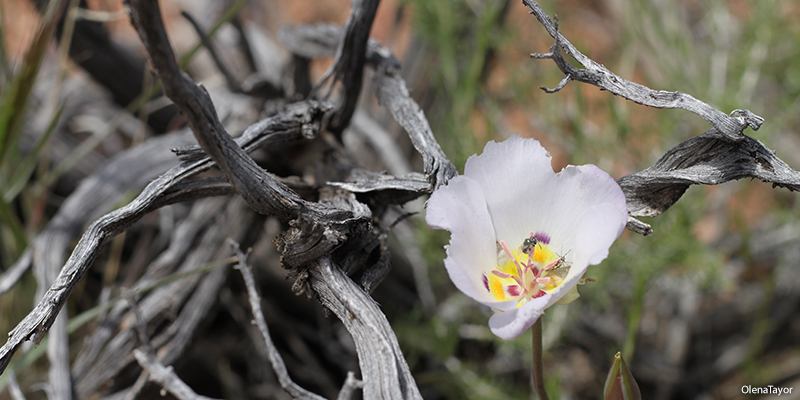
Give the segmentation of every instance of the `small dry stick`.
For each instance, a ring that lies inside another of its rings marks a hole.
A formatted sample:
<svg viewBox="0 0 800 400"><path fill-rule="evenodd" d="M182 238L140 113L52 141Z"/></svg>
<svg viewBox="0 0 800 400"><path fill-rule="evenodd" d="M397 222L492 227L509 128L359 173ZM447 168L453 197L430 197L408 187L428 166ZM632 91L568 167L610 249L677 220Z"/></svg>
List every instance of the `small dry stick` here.
<svg viewBox="0 0 800 400"><path fill-rule="evenodd" d="M167 391L180 400L213 400L211 398L197 394L184 382L176 375L171 367L164 366L158 358L149 340L147 333L146 323L136 302L135 293L128 291L125 296L135 317L135 324L136 330L144 350L140 349L134 349L133 354L140 366L150 374L149 379L161 385Z"/></svg>
<svg viewBox="0 0 800 400"><path fill-rule="evenodd" d="M343 386L338 395L337 400L348 400L352 398L354 393L356 389L362 389L364 385L363 381L356 378L354 372L348 371L347 377L345 382Z"/></svg>
<svg viewBox="0 0 800 400"><path fill-rule="evenodd" d="M247 257L242 251L238 243L230 239L229 241L232 251L238 260L238 264L235 268L241 272L245 283L248 294L248 298L254 317L254 322L258 328L261 334L267 349L269 360L276 374L281 385L288 394L296 399L307 399L322 400L324 398L306 390L293 382L277 349L271 339L267 325L260 306L261 299L256 287L255 280L252 271L245 261Z"/></svg>
<svg viewBox="0 0 800 400"><path fill-rule="evenodd" d="M26 399L16 379L16 376L13 370L12 370L7 373L9 374L8 381L9 394L12 400L24 400Z"/></svg>

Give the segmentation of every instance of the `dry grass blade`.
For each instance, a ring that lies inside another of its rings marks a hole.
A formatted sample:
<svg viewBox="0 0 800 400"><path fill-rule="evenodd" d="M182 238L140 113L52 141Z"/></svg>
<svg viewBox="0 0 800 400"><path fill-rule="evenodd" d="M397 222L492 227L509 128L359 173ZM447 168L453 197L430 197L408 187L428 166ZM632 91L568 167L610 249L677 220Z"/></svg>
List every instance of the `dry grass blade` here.
<svg viewBox="0 0 800 400"><path fill-rule="evenodd" d="M18 71L10 81L3 94L3 99L0 103L0 165L16 145L25 113L24 112L41 64L54 33L58 22L58 14L57 10L64 5L56 2L51 2L42 23L37 32L32 45L26 54Z"/></svg>

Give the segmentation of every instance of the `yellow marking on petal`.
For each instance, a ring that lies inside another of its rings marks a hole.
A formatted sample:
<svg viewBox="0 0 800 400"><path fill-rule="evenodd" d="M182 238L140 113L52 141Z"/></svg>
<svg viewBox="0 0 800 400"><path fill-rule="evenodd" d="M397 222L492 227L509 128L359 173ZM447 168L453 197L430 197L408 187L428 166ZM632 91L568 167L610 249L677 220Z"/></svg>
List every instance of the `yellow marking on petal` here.
<svg viewBox="0 0 800 400"><path fill-rule="evenodd" d="M490 286L492 295L499 301L505 301L505 294L502 282L498 279L490 276L489 281Z"/></svg>
<svg viewBox="0 0 800 400"><path fill-rule="evenodd" d="M540 244L535 247L535 251L532 260L540 263L547 264L551 262L557 258L557 255L551 250L549 246Z"/></svg>
<svg viewBox="0 0 800 400"><path fill-rule="evenodd" d="M519 277L518 270L514 260L510 260L506 262L501 266L500 265L499 271L503 272L507 274ZM516 253L515 256L516 258Z"/></svg>
<svg viewBox="0 0 800 400"><path fill-rule="evenodd" d="M548 278L550 278L550 282L543 286L545 291L550 291L556 288L562 284L566 277L568 273L568 269L563 268L556 270L551 270L547 275Z"/></svg>

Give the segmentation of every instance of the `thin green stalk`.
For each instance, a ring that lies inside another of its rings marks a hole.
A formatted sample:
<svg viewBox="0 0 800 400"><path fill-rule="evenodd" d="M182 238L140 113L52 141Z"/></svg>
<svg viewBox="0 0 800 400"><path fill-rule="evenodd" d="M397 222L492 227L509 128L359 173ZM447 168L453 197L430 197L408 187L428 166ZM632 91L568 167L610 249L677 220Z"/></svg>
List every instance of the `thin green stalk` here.
<svg viewBox="0 0 800 400"><path fill-rule="evenodd" d="M534 387L540 400L550 400L545 389L544 379L543 356L542 333L542 322L543 316L540 316L532 327L532 338L533 370L532 372Z"/></svg>
<svg viewBox="0 0 800 400"><path fill-rule="evenodd" d="M15 213L10 204L0 197L0 219L11 232L16 248L16 253L9 259L15 259L19 255L21 251L27 247L27 238L22 224ZM3 250L10 250L11 246L5 245Z"/></svg>
<svg viewBox="0 0 800 400"><path fill-rule="evenodd" d="M632 360L638 334L639 326L641 322L644 303L644 299L647 283L647 275L639 270L636 275L636 279L634 289L634 296L631 302L631 307L628 314L628 330L626 339L622 351L623 359Z"/></svg>
<svg viewBox="0 0 800 400"><path fill-rule="evenodd" d="M247 2L247 0L238 0L233 4L221 15L210 29L208 33L208 37L213 37L221 26L233 19ZM199 51L202 47L202 43L198 42L191 50L180 58L179 65L181 69L185 69L197 51Z"/></svg>

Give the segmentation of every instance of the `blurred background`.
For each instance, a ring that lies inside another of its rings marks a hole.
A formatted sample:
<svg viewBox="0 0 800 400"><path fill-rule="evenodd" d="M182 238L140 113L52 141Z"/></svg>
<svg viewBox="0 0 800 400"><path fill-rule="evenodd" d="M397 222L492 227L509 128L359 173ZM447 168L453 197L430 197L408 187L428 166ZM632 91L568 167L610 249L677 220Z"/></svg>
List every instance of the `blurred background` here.
<svg viewBox="0 0 800 400"><path fill-rule="evenodd" d="M677 204L659 217L644 219L655 231L649 238L625 231L602 264L590 268L587 276L597 281L580 287L581 299L569 305L550 307L544 318L546 384L552 399L599 399L614 354L621 350L647 399L734 399L759 397L742 394L742 385L794 387L790 398L800 399L800 202L797 194L757 181L739 181L711 187L692 186ZM539 87L555 87L563 77L552 61L530 59L531 52L547 52L553 40L520 2L496 0L382 0L371 36L395 51L411 94L424 110L441 146L458 169L489 140L502 140L513 134L536 138L550 151L556 171L568 164L596 164L616 178L647 168L672 147L710 128L701 118L683 111L649 109L575 81L556 94L545 94ZM622 77L658 89L686 92L727 113L738 108L749 109L767 120L758 132L748 131L796 170L800 163L800 1L653 0L542 1L545 11L559 18L561 32L582 52ZM81 54L70 56L52 40L37 48L34 36L42 18L32 1L2 0L2 135L20 132L14 147L4 147L0 175L3 183L1 268L7 271L80 181L110 157L159 133L139 107L126 115L116 98L78 66ZM486 325L491 311L454 289L442 264L448 233L427 228L421 213L400 224L391 234L392 273L372 294L389 318L425 399L534 399L530 385L531 347L529 334L508 342L493 336ZM267 316L277 343L298 369L311 359L330 382L310 376L295 379L322 394L334 393L356 358L343 337L335 352L293 342L290 322L324 325L331 337L348 335L334 317L324 319L315 301L293 296L270 241L281 229L267 220L262 240L254 241L251 262L262 271L262 293L276 292ZM170 37L179 56L189 53L200 40L179 11L188 11L209 28L231 4L242 7L238 21L256 48L271 48L279 55L260 63L278 65L289 58L278 40L278 29L291 24L325 22L343 24L350 12L349 0L276 0L226 1L172 0L161 2ZM216 397L281 398L286 395L268 385L254 389L251 382L269 381L268 372L255 373L242 350L225 305L214 308L175 370L200 393ZM162 229L156 217L143 220L109 245L69 304L70 317L97 308L99 287L125 287L128 265L140 263L134 250ZM145 56L118 0L85 1L117 44L132 57ZM8 332L34 305L36 284L30 273L0 298L0 331ZM395 139L411 170L422 171L422 164L404 133L376 101L367 84L360 107ZM237 51L238 36L232 24L224 24L214 38L235 73L246 78L246 56ZM187 64L187 72L214 91L225 83L206 51L201 49ZM21 386L31 398L45 398L34 384L46 380L47 362L43 356L15 368ZM237 134L265 111L221 94L233 133ZM30 97L18 103L11 83L29 71ZM69 336L76 350L98 324L90 320ZM40 47L43 56L38 73L23 68L25 54ZM368 150L354 156L374 171L390 169ZM323 74L331 59L312 60L312 83ZM167 131L182 125L173 115L159 126ZM221 347L206 360L197 345ZM119 276L108 277L108 263L119 266ZM147 73L134 77L147 86L153 82ZM423 212L420 201L407 205L406 210ZM51 127L59 111L71 117ZM97 399L114 384L89 392ZM231 293L241 293L241 284L231 283ZM337 365L329 360L337 356L350 360ZM298 335L300 341L313 342L307 332ZM24 115L15 126L9 122L15 114ZM16 171L28 168L29 172L21 181ZM279 69L268 79L281 80ZM359 143L356 133L344 138Z"/></svg>

